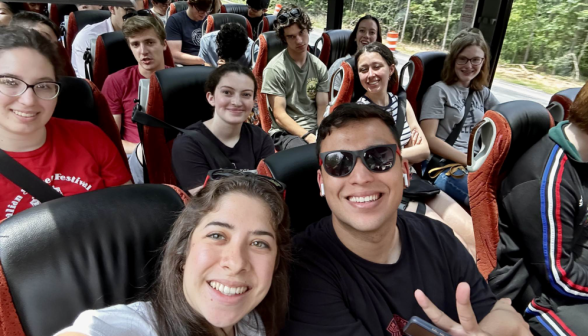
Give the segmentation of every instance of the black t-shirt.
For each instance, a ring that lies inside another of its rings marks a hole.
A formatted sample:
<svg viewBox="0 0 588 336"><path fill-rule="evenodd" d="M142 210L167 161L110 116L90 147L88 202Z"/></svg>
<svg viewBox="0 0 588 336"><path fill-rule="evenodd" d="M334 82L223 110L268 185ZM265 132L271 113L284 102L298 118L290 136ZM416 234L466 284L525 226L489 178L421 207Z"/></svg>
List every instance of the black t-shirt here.
<svg viewBox="0 0 588 336"><path fill-rule="evenodd" d="M407 321L414 315L430 321L414 297L415 289L421 289L435 305L455 321L459 321L456 310L455 293L458 283L466 281L471 287L471 302L478 321L484 318L494 306L496 300L485 280L478 271L473 258L456 238L450 228L444 224L413 213L398 211L397 225L402 246L400 258L395 264L376 264L361 258L346 248L336 235L330 216L308 227L306 231L294 237L294 261L291 277L290 306L289 319L281 335L344 335L400 336Z"/></svg>
<svg viewBox="0 0 588 336"><path fill-rule="evenodd" d="M189 18L186 11L182 11L169 17L165 27L166 33L166 37L168 41L182 41L181 52L189 54L194 56L198 56L200 48L200 40L203 34L202 27L204 20L199 21L195 21Z"/></svg>
<svg viewBox="0 0 588 336"><path fill-rule="evenodd" d="M251 26L254 39L258 36L261 31L257 32L260 23L263 19L264 16L263 16L252 18L247 15L246 16L246 17L249 21Z"/></svg>
<svg viewBox="0 0 588 336"><path fill-rule="evenodd" d="M207 138L220 149L233 164L235 169L255 170L259 162L270 155L275 153L274 145L271 137L260 128L247 123L243 123L239 140L233 148L228 147L212 134L208 128L200 121L187 127L188 130L194 130L199 132ZM212 153L203 148L199 142L189 135L179 135L174 142L172 150L172 166L180 187L185 190L189 190L202 185L206 178L208 171L213 169L226 168L213 165L215 161L211 157Z"/></svg>

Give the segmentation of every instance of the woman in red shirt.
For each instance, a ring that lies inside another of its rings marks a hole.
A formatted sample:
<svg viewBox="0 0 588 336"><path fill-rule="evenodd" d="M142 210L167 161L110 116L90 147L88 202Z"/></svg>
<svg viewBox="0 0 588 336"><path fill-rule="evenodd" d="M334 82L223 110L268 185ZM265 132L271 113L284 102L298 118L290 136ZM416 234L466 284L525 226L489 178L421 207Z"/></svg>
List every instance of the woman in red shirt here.
<svg viewBox="0 0 588 336"><path fill-rule="evenodd" d="M131 176L113 142L96 126L88 122L60 119L52 117L58 98L60 86L57 80L57 70L61 69L58 51L55 44L36 31L18 27L1 27L0 32L0 149L64 196L130 183ZM7 218L18 212L39 204L41 202L0 174L0 219Z"/></svg>

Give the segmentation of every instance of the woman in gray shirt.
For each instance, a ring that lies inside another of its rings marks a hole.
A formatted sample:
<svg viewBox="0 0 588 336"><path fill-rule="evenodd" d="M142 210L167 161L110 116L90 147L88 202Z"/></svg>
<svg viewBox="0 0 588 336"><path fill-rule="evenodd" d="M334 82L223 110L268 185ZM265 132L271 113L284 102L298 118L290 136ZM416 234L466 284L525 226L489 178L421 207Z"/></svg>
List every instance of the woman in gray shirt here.
<svg viewBox="0 0 588 336"><path fill-rule="evenodd" d="M431 153L461 165L458 169L445 169L435 180L435 184L457 201L465 206L469 206L469 199L467 185L467 172L465 168L467 161L468 142L472 130L476 124L482 120L485 111L499 103L487 87L489 71L489 49L482 34L476 29L468 29L460 32L451 43L450 52L446 58L441 76L442 80L430 87L423 99L421 114L421 127L429 145ZM451 146L446 141L455 126L459 124L464 116L465 105L470 90L472 90L472 102L466 119L455 143ZM474 151L479 150L476 145Z"/></svg>

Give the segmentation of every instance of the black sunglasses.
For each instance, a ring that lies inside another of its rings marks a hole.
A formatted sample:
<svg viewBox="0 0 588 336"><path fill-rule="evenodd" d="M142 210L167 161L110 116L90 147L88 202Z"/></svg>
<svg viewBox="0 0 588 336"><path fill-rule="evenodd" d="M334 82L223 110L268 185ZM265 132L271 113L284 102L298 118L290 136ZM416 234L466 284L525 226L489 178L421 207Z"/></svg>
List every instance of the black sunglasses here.
<svg viewBox="0 0 588 336"><path fill-rule="evenodd" d="M142 10L134 11L130 12L124 15L122 19L125 21L130 18L136 16L149 16L153 15L151 11L152 10L144 9L140 9Z"/></svg>
<svg viewBox="0 0 588 336"><path fill-rule="evenodd" d="M359 157L368 170L378 173L388 171L394 166L396 158L396 154L401 155L400 151L395 143L387 145L380 145L368 147L367 149L355 151L340 150L321 153L319 155L319 165L324 167L325 171L330 175L334 177L344 177L350 174L353 170Z"/></svg>
<svg viewBox="0 0 588 336"><path fill-rule="evenodd" d="M282 198L285 200L286 189L286 185L284 183L270 177L250 172L238 170L230 169L217 169L208 171L207 177L203 185L204 188L210 180L219 180L227 177L236 176L250 176L266 182L272 185L278 192L282 194Z"/></svg>
<svg viewBox="0 0 588 336"><path fill-rule="evenodd" d="M281 14L277 17L277 21L281 24L287 24L289 19L295 19L301 16L302 13L301 12L298 8L294 8L288 12Z"/></svg>

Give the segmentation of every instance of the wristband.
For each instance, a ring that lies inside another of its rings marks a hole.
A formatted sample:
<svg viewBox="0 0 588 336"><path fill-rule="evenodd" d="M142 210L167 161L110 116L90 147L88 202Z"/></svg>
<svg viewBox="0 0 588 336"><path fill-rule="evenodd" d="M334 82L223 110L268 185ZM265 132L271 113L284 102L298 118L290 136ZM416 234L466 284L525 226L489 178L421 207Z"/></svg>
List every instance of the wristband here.
<svg viewBox="0 0 588 336"><path fill-rule="evenodd" d="M300 138L304 140L305 140L305 139L307 136L312 134L312 132L310 131L308 132Z"/></svg>

